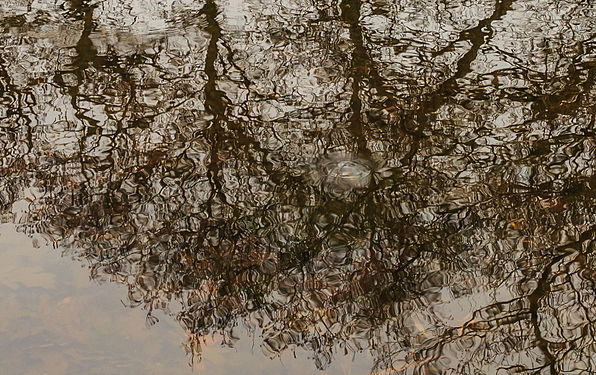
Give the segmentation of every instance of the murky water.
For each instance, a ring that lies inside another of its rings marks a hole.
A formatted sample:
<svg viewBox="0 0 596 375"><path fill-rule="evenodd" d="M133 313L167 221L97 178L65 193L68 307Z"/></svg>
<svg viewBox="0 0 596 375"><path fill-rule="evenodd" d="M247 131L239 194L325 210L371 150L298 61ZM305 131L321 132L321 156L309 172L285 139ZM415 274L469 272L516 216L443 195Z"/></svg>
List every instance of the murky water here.
<svg viewBox="0 0 596 375"><path fill-rule="evenodd" d="M596 84L596 4L591 0L360 1L158 0L6 0L0 3L0 245L0 374L212 373L453 374L596 374Z"/></svg>

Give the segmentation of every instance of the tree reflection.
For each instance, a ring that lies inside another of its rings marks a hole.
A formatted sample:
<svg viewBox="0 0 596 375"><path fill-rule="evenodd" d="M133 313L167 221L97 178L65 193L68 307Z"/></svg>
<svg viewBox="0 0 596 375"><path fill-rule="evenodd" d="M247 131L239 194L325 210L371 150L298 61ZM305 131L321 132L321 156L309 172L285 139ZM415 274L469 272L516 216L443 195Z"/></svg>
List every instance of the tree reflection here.
<svg viewBox="0 0 596 375"><path fill-rule="evenodd" d="M0 52L1 114L0 206L3 220L16 220L24 232L42 236L89 266L92 278L128 284L128 304L146 309L148 324L155 324L154 310L163 310L177 318L188 333L190 355L200 354L201 337L217 332L232 344L239 325L262 336L262 348L268 356L299 345L312 351L318 367L324 368L336 353L369 350L374 354L376 373L584 373L593 371L594 329L594 128L594 8L583 2L557 2L548 19L538 18L531 2L421 3L419 9L400 3L348 1L327 3L299 1L273 7L253 1L238 14L238 4L211 1L149 5L135 9L132 1L79 1L44 3L26 13L15 0L0 8L3 48ZM521 16L535 20L520 26Z"/></svg>

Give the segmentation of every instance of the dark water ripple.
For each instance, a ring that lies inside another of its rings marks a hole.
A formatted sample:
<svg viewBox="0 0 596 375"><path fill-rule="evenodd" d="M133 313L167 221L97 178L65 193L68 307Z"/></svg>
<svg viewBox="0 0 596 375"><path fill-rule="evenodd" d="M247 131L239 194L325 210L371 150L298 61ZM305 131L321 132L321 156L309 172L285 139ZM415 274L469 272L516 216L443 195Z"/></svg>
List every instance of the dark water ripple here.
<svg viewBox="0 0 596 375"><path fill-rule="evenodd" d="M128 284L127 304L147 310L147 324L155 324L155 310L164 310L188 331L188 355L200 355L201 337L217 332L232 346L240 329L258 334L266 357L301 346L311 352L318 367L323 369L339 354L370 351L376 374L594 374L596 279L595 142L596 8L592 1L523 1L399 2L345 0L341 2L301 1L160 1L110 0L32 1L6 0L0 7L0 212L3 222L17 222L20 230L66 249L70 256L90 266L91 278Z"/></svg>

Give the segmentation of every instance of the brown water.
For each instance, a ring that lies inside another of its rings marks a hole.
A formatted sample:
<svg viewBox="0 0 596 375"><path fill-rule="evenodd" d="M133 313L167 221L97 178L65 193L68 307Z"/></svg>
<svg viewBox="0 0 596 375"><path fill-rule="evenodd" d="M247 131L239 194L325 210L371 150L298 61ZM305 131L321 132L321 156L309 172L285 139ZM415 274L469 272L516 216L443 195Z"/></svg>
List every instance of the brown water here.
<svg viewBox="0 0 596 375"><path fill-rule="evenodd" d="M596 4L591 0L392 1L124 0L6 0L0 3L0 223L0 373L5 374L263 374L596 374L596 136Z"/></svg>

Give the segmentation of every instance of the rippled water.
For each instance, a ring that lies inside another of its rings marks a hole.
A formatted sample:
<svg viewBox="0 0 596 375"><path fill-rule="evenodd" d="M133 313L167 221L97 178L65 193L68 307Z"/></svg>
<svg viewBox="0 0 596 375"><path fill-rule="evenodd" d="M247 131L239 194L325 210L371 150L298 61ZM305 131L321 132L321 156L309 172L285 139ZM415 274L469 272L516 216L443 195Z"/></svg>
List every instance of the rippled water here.
<svg viewBox="0 0 596 375"><path fill-rule="evenodd" d="M0 3L0 244L0 295L4 303L0 316L0 367L11 373L191 373L230 373L443 374L596 374L596 172L596 5L592 0L346 1L174 0L6 0Z"/></svg>

